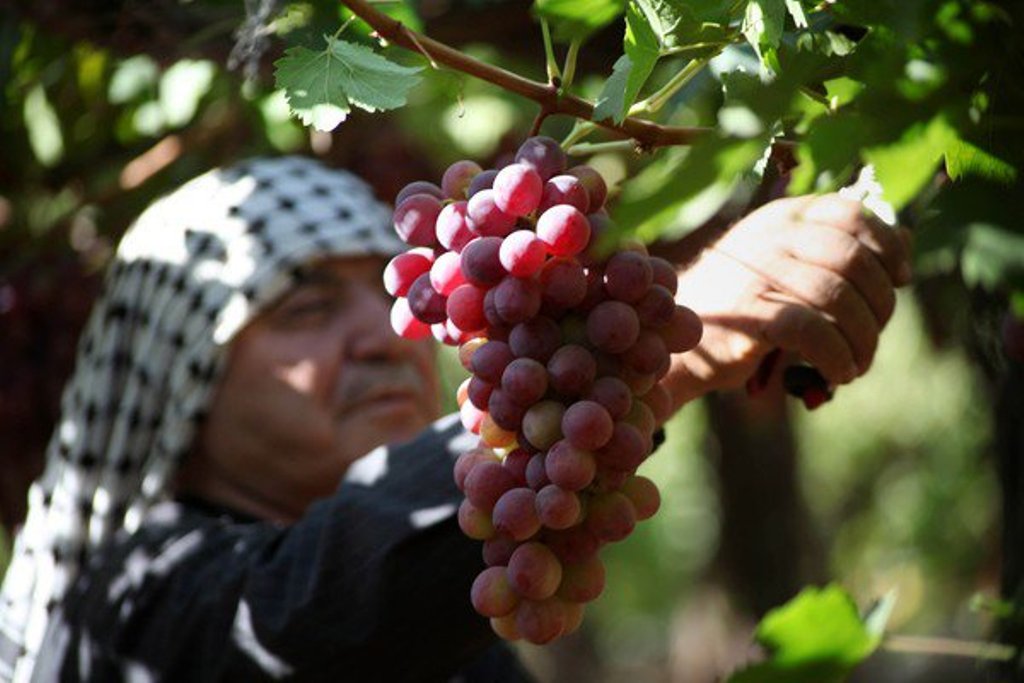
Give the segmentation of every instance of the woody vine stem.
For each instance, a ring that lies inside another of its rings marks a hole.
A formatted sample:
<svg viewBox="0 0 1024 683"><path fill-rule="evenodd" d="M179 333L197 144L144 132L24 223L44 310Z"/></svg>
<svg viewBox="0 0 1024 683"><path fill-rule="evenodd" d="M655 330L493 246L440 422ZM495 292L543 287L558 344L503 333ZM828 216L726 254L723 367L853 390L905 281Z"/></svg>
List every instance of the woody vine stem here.
<svg viewBox="0 0 1024 683"><path fill-rule="evenodd" d="M560 91L557 85L533 81L506 70L473 58L445 44L413 31L400 22L375 9L365 0L341 0L343 4L355 15L372 27L380 38L411 51L422 54L433 64L440 64L485 81L538 103L541 107L540 118L555 114L564 114L593 123L620 137L631 138L642 148L676 145L691 145L711 130L706 128L666 126L630 117L617 124L609 120L593 121L594 105L579 97Z"/></svg>

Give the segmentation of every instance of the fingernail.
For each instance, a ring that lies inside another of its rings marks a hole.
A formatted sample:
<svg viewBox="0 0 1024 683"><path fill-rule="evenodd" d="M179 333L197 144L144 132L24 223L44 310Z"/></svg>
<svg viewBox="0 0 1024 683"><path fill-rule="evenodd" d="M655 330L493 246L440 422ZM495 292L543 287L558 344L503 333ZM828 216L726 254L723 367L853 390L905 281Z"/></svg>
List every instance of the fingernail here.
<svg viewBox="0 0 1024 683"><path fill-rule="evenodd" d="M904 262L900 267L898 274L900 281L904 284L908 283L912 280L913 274L912 269L909 263Z"/></svg>

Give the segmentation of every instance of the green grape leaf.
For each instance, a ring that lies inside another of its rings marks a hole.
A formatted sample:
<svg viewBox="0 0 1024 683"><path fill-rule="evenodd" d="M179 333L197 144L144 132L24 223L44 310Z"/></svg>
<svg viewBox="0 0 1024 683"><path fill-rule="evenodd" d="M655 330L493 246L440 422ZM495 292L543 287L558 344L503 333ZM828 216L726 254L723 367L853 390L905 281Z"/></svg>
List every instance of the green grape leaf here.
<svg viewBox="0 0 1024 683"><path fill-rule="evenodd" d="M624 187L613 215L614 222L644 240L678 238L698 227L713 216L729 199L745 173L749 172L763 155L769 143L768 135L747 139L707 135L688 150L674 150L659 163L649 167Z"/></svg>
<svg viewBox="0 0 1024 683"><path fill-rule="evenodd" d="M751 45L764 65L774 71L779 71L775 54L782 37L786 7L783 0L750 0L747 6L741 28L743 34Z"/></svg>
<svg viewBox="0 0 1024 683"><path fill-rule="evenodd" d="M944 115L940 114L927 121L918 121L907 127L899 138L890 143L871 147L863 151L864 160L874 165L877 178L883 189L883 198L899 210L917 194L932 178L940 161L948 148L957 141L956 132L949 124Z"/></svg>
<svg viewBox="0 0 1024 683"><path fill-rule="evenodd" d="M626 30L624 40L624 55L618 59L613 67L613 73L607 80L595 103L594 119L598 121L611 118L617 123L621 123L653 70L661 53L658 41L645 15L638 11L634 4L630 2L626 12Z"/></svg>
<svg viewBox="0 0 1024 683"><path fill-rule="evenodd" d="M390 61L367 47L325 36L327 48L319 53L301 46L289 48L283 57L275 62L276 87L283 89L291 109L304 123L323 131L331 131L345 119L353 105L370 112L394 109L405 105L407 92L420 81L416 75L422 67L405 67Z"/></svg>
<svg viewBox="0 0 1024 683"><path fill-rule="evenodd" d="M836 107L841 107L848 104L854 100L860 92L864 90L865 85L859 81L843 76L823 82L829 100L833 102Z"/></svg>
<svg viewBox="0 0 1024 683"><path fill-rule="evenodd" d="M848 594L839 587L833 585L823 588L807 588L791 601L767 614L758 626L754 638L771 653L768 660L745 668L730 677L727 683L838 683L846 678L852 669L873 652L881 640L867 630L858 615L856 607Z"/></svg>
<svg viewBox="0 0 1024 683"><path fill-rule="evenodd" d="M816 191L837 190L852 173L858 160L862 142L867 139L870 120L852 113L841 113L835 115L819 117L813 121L805 137L800 141L796 154L799 164L793 171L788 192L793 195Z"/></svg>
<svg viewBox="0 0 1024 683"><path fill-rule="evenodd" d="M969 174L977 175L987 179L1006 184L1015 182L1018 176L1018 170L1009 163L965 140L958 139L948 147L945 153L946 170L952 180L958 180Z"/></svg>
<svg viewBox="0 0 1024 683"><path fill-rule="evenodd" d="M633 63L629 56L624 53L614 64L612 73L605 82L601 92L596 99L593 118L596 122L611 118L617 123L621 122L628 107L626 103L626 92L631 72L633 71Z"/></svg>
<svg viewBox="0 0 1024 683"><path fill-rule="evenodd" d="M586 39L595 32L608 25L624 12L626 0L534 0L534 12L551 24L554 39L564 42Z"/></svg>
<svg viewBox="0 0 1024 683"><path fill-rule="evenodd" d="M687 46L692 44L725 40L728 33L728 13L723 3L706 0L633 0L639 10L647 19L648 24L662 46L668 49Z"/></svg>

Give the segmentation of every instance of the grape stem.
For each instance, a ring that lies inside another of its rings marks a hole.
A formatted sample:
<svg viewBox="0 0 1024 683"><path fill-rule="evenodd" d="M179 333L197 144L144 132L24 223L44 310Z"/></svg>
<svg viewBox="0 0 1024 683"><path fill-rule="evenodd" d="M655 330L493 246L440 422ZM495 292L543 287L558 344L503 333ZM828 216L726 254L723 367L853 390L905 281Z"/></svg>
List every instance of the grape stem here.
<svg viewBox="0 0 1024 683"><path fill-rule="evenodd" d="M496 85L508 91L537 102L551 114L564 114L589 121L593 121L594 105L582 98L553 89L547 84L537 82L473 58L445 44L413 31L398 21L377 10L366 0L341 0L346 7L372 27L381 38L406 49L427 55L432 61ZM634 138L644 148L672 145L690 145L710 132L710 128L666 126L634 118L626 118L620 125L608 120L595 123L603 128L622 137Z"/></svg>
<svg viewBox="0 0 1024 683"><path fill-rule="evenodd" d="M881 644L882 648L889 651L905 653L955 656L996 661L1008 661L1016 657L1016 648L1005 644L981 641L971 641L948 638L924 636L896 635L887 635Z"/></svg>
<svg viewBox="0 0 1024 683"><path fill-rule="evenodd" d="M561 76L554 52L549 26L545 18L540 19L546 62L546 67L549 84L556 84L561 78Z"/></svg>

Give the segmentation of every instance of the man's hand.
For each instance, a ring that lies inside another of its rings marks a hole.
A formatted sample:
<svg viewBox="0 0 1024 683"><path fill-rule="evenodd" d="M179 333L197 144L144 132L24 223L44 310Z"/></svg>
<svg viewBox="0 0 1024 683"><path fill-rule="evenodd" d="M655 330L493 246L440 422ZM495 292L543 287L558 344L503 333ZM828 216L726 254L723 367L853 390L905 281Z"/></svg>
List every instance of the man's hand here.
<svg viewBox="0 0 1024 683"><path fill-rule="evenodd" d="M762 358L776 347L797 352L832 384L846 384L865 372L873 360L880 332L894 311L894 288L910 282L909 232L890 228L868 215L859 203L833 195L776 200L749 214L703 250L693 264L680 273L677 301L697 312L705 325L702 340L693 351L676 356L666 382L678 406L710 390L739 387L755 372Z"/></svg>

